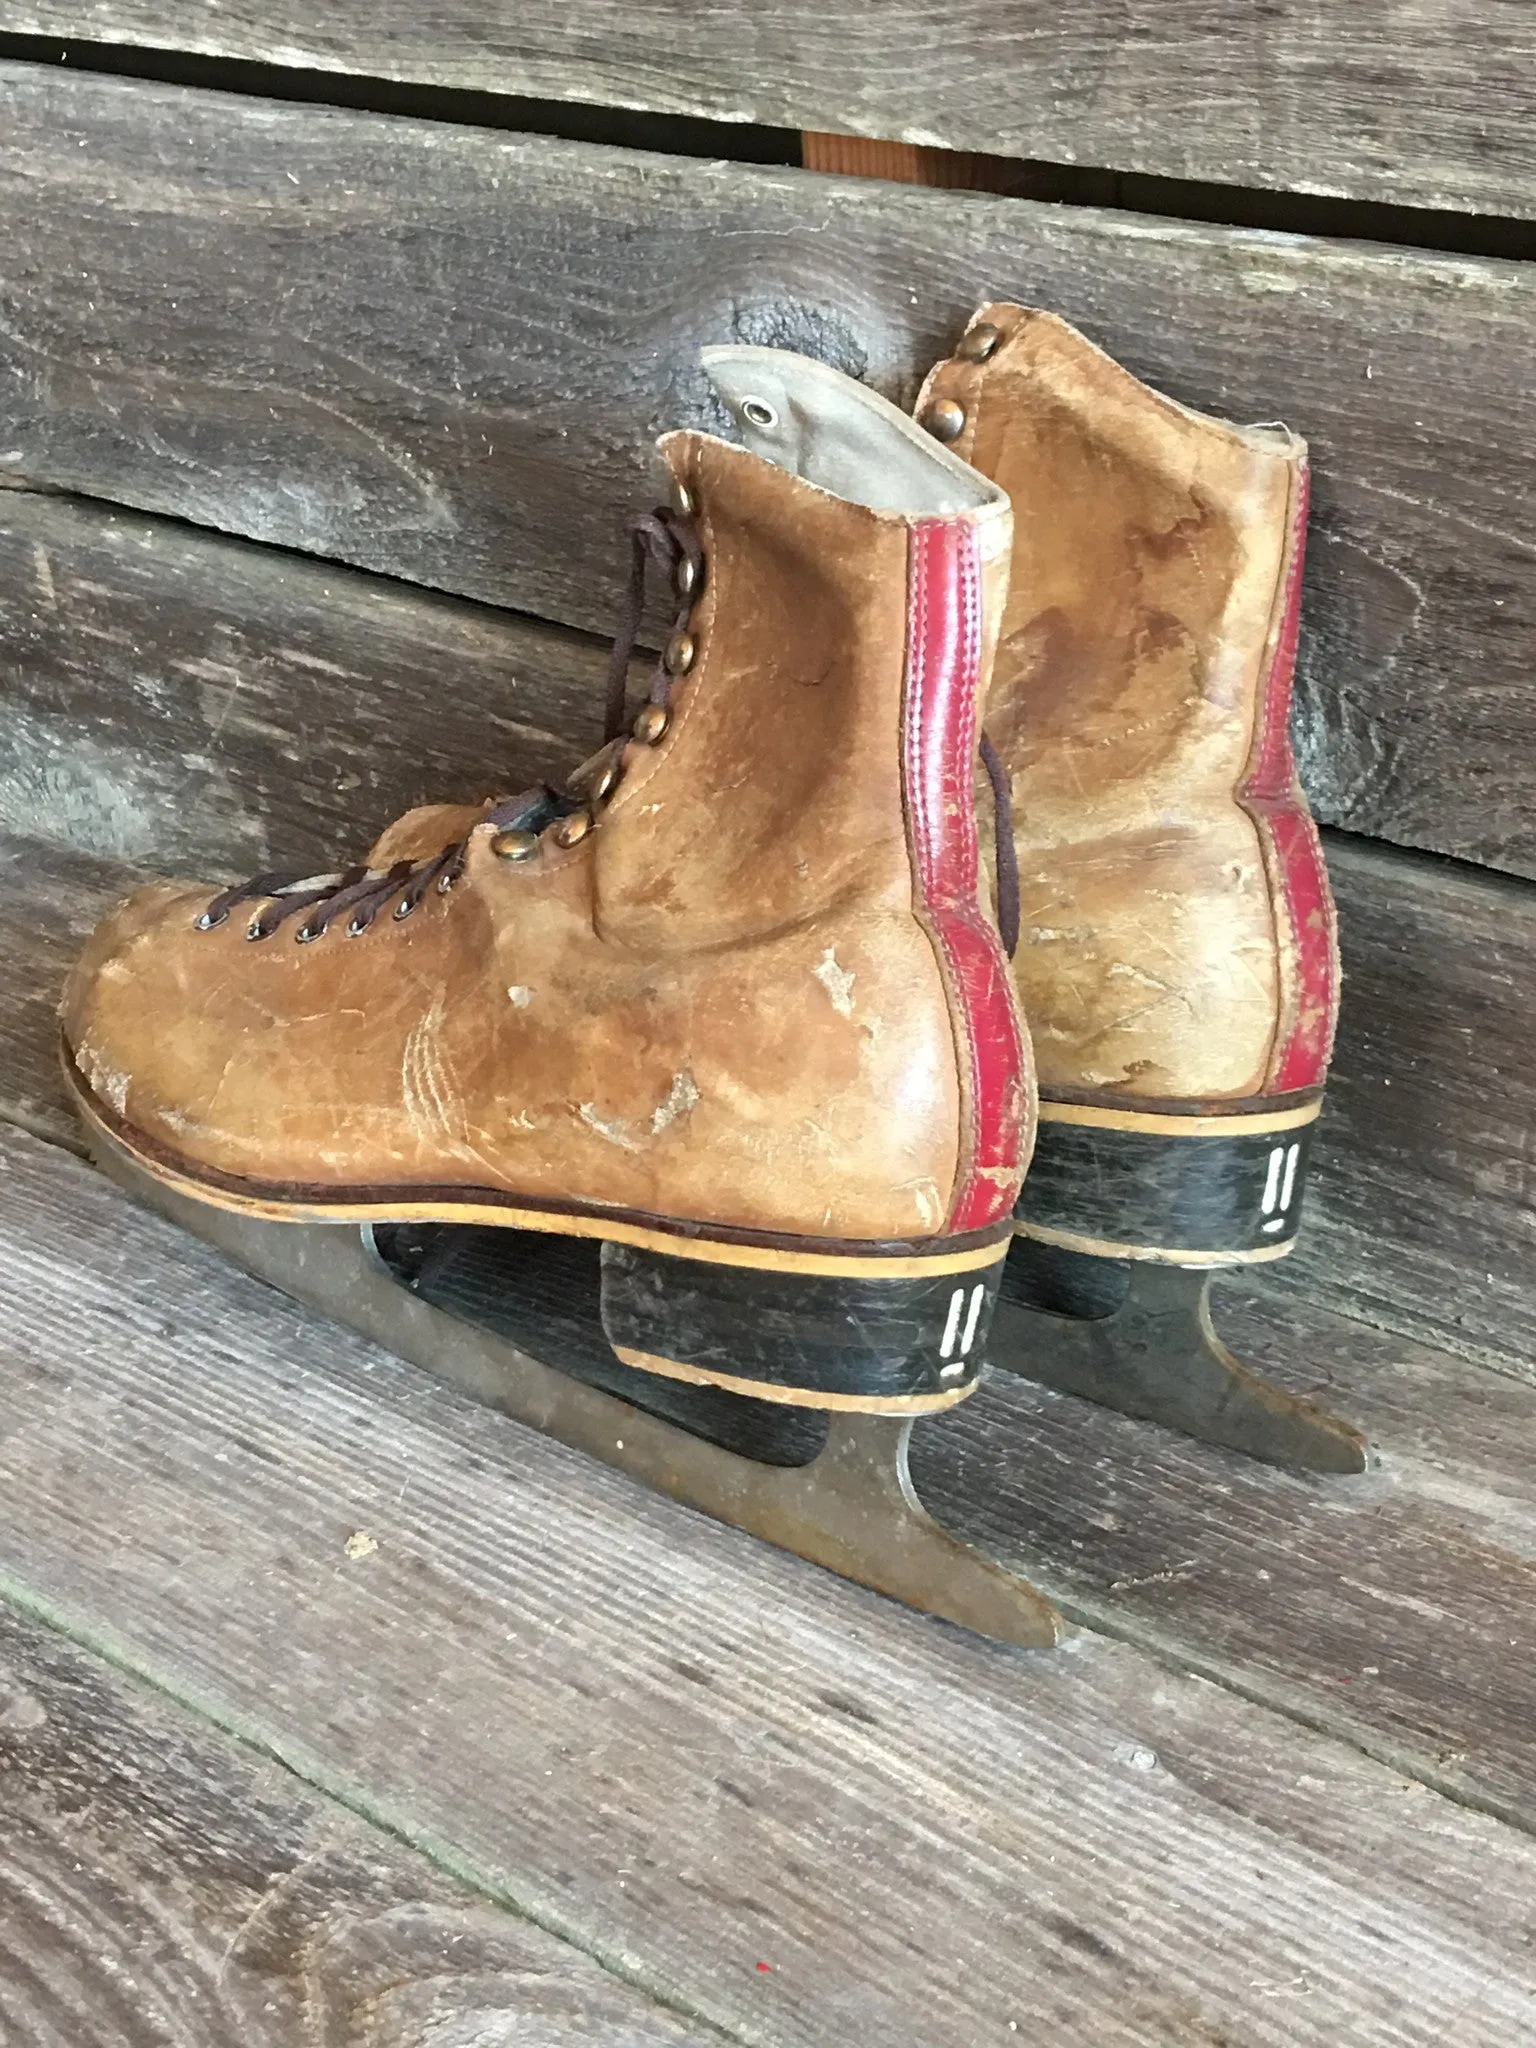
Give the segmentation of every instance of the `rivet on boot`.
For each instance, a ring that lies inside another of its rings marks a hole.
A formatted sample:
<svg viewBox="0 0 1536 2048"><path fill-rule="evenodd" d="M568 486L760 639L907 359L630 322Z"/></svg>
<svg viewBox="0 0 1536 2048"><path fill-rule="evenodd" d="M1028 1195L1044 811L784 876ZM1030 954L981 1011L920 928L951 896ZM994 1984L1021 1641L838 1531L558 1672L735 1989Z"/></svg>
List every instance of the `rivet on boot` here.
<svg viewBox="0 0 1536 2048"><path fill-rule="evenodd" d="M524 861L537 854L540 842L537 835L527 831L517 830L508 830L497 833L491 843L491 850L499 858L511 861Z"/></svg>
<svg viewBox="0 0 1536 2048"><path fill-rule="evenodd" d="M996 350L1002 338L1001 330L992 323L982 322L971 327L961 338L956 349L957 356L964 360L979 363L988 360Z"/></svg>
<svg viewBox="0 0 1536 2048"><path fill-rule="evenodd" d="M966 426L966 415L964 409L957 401L948 398L936 401L925 414L922 424L931 435L942 443L950 443L958 438Z"/></svg>
<svg viewBox="0 0 1536 2048"><path fill-rule="evenodd" d="M554 830L554 839L559 846L566 849L572 848L585 838L591 829L593 821L589 812L579 811L561 820Z"/></svg>
<svg viewBox="0 0 1536 2048"><path fill-rule="evenodd" d="M674 512L679 518L690 519L696 515L697 505L693 492L680 480L674 479L671 489L671 504Z"/></svg>
<svg viewBox="0 0 1536 2048"><path fill-rule="evenodd" d="M657 704L647 704L640 712L634 723L633 729L634 737L647 745L656 745L666 733L670 722L669 714L666 708Z"/></svg>
<svg viewBox="0 0 1536 2048"><path fill-rule="evenodd" d="M696 655L696 643L692 635L685 631L678 631L671 636L667 644L664 656L664 665L670 675L683 676L692 668Z"/></svg>

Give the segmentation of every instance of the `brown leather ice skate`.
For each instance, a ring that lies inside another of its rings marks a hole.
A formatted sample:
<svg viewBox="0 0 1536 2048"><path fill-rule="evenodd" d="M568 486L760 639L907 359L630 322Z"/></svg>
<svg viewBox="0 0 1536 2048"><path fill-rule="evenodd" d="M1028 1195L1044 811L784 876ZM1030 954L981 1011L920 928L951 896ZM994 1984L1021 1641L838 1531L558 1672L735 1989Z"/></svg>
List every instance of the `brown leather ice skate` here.
<svg viewBox="0 0 1536 2048"><path fill-rule="evenodd" d="M398 822L356 868L317 877L268 873L233 888L162 883L132 897L90 940L63 1005L67 1067L104 1163L260 1272L533 1422L707 1509L917 1604L1022 1643L1052 1639L1053 1613L1030 1588L942 1533L916 1505L905 1457L908 1417L953 1404L975 1387L1033 1128L1033 1085L1008 964L980 897L971 779L1011 540L1007 498L884 401L824 366L765 349L708 350L711 377L729 408L771 439L773 460L696 431L664 438L672 505L638 521L630 615L610 667L609 742L569 783L477 808L419 810ZM494 1271L597 1296L571 1327L651 1387L689 1380L693 1395L764 1415L827 1410L821 1455L801 1470L756 1465L658 1423L669 1396L631 1406L538 1364L521 1348L433 1309L428 1267L484 1239L506 1251ZM644 704L624 701L648 562L666 571L676 622Z"/></svg>
<svg viewBox="0 0 1536 2048"><path fill-rule="evenodd" d="M1022 934L1014 965L1041 1077L1041 1126L1004 1293L1010 1300L1080 1318L1079 1326L1013 1320L997 1354L1031 1376L1274 1460L1358 1470L1364 1455L1359 1434L1246 1372L1214 1338L1206 1295L1208 1270L1277 1260L1293 1245L1338 1007L1335 916L1318 835L1297 780L1288 731L1307 511L1306 445L1282 426L1241 427L1197 414L1145 386L1055 315L991 303L928 378L916 410L929 432L1007 490L1015 510L1013 569L986 724L1010 778ZM1013 877L1000 876L1000 915L1013 917Z"/></svg>

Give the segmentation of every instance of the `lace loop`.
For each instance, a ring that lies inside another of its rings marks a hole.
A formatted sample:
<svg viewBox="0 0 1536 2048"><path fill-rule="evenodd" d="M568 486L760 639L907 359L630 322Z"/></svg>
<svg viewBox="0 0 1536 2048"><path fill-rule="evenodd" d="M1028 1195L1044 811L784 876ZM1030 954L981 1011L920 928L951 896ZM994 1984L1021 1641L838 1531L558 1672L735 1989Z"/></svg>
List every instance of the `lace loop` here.
<svg viewBox="0 0 1536 2048"><path fill-rule="evenodd" d="M608 668L604 736L605 744L627 734L633 721L628 704L628 673L643 621L648 571L654 566L669 580L677 599L677 609L666 638L670 641L685 631L704 579L704 557L695 522L664 506L635 518L631 524L632 569ZM659 659L646 700L666 707L675 677Z"/></svg>

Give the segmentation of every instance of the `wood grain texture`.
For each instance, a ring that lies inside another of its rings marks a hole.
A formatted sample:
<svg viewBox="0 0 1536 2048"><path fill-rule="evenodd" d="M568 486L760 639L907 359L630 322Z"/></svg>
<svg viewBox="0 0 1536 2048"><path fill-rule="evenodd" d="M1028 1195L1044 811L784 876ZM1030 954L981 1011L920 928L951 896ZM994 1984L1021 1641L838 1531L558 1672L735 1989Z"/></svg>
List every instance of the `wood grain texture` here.
<svg viewBox="0 0 1536 2048"><path fill-rule="evenodd" d="M1290 1476L1017 1381L993 1384L917 1447L913 1469L924 1498L940 1505L948 1523L1003 1558L1021 1562L1078 1617L1359 1743L1373 1754L1530 1828L1536 1821L1536 1634L1529 1625L1536 1593L1536 1390L1396 1337L1343 1321L1307 1301L1295 1274L1253 1288L1223 1282L1215 1297L1225 1339L1291 1389L1321 1399L1368 1431L1373 1468L1361 1478Z"/></svg>
<svg viewBox="0 0 1536 2048"><path fill-rule="evenodd" d="M6 1428L0 1439L0 1528L12 1588L106 1632L138 1670L238 1724L313 1781L346 1791L406 1838L430 1837L463 1868L589 1949L636 1959L650 1981L746 2042L937 2048L1019 2037L1077 2048L1337 2048L1506 2048L1527 2023L1536 1983L1526 1940L1536 1850L1526 1836L1257 1707L1092 1635L1060 1654L1007 1652L912 1615L694 1516L452 1394L239 1276L50 1146L0 1134L9 1223L0 1245ZM377 1548L347 1555L359 1529Z"/></svg>
<svg viewBox="0 0 1536 2048"><path fill-rule="evenodd" d="M1205 8L1186 0L1095 0L1066 14L1037 0L881 0L866 6L783 0L750 9L699 10L679 0L636 6L598 0L363 5L353 0L320 12L286 0L186 9L166 0L25 0L7 10L8 29L155 46L451 86L873 136L920 144L1506 214L1536 214L1531 79L1536 33L1521 0L1423 0L1408 11L1382 0L1321 0L1305 9Z"/></svg>
<svg viewBox="0 0 1536 2048"><path fill-rule="evenodd" d="M55 1070L53 1007L69 961L96 917L144 870L227 878L272 864L322 870L362 849L396 812L420 800L469 798L569 768L597 738L604 648L579 636L195 530L32 493L0 493L0 831L13 839L0 861L0 1040L0 1112L69 1142L74 1130ZM1329 854L1344 921L1345 1006L1306 1228L1290 1266L1314 1300L1536 1379L1536 1188L1536 1090L1525 1049L1536 996L1536 894L1524 883L1335 836Z"/></svg>
<svg viewBox="0 0 1536 2048"><path fill-rule="evenodd" d="M584 1955L443 1877L426 1861L266 1761L14 1610L0 1607L0 2039L16 2048L297 2048L407 2048L407 2044L529 2042L552 2048L599 2040L616 2048L677 2048L715 2038L677 2020Z"/></svg>
<svg viewBox="0 0 1536 2048"><path fill-rule="evenodd" d="M1491 1362L1536 1382L1536 1070L1531 1057L1531 1019L1536 1013L1536 891L1526 884L1453 864L1333 838L1327 853L1340 902L1345 978L1340 1035L1318 1138L1323 1169L1309 1198L1309 1218L1290 1263L1303 1290L1345 1312Z"/></svg>
<svg viewBox="0 0 1536 2048"><path fill-rule="evenodd" d="M600 631L611 622L624 564L624 519L651 496L648 442L664 426L716 420L695 361L699 343L734 338L801 348L905 397L983 295L1011 295L1058 307L1137 371L1181 400L1239 419L1288 418L1312 439L1318 474L1298 731L1305 776L1321 816L1352 829L1536 875L1536 703L1527 685L1536 585L1529 447L1536 438L1536 271L1518 264L1311 241L786 170L710 164L13 66L0 68L0 202L9 253L0 307L0 476L74 488Z"/></svg>
<svg viewBox="0 0 1536 2048"><path fill-rule="evenodd" d="M139 869L0 832L0 1080L0 1115L56 1142L80 1149L78 1123L67 1100L59 1061L57 1005L70 967L96 922L143 878Z"/></svg>
<svg viewBox="0 0 1536 2048"><path fill-rule="evenodd" d="M391 818L421 801L473 800L568 774L601 740L606 648L585 637L330 565L69 499L0 491L0 829L110 859L228 879L274 866L323 870L340 852L359 853Z"/></svg>

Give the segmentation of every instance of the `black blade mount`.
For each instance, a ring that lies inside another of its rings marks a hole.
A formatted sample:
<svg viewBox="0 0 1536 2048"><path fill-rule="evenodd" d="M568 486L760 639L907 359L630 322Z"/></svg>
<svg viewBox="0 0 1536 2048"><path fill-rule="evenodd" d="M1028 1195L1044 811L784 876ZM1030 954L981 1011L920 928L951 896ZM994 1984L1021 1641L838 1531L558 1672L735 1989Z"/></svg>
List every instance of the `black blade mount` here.
<svg viewBox="0 0 1536 2048"><path fill-rule="evenodd" d="M1335 1474L1363 1472L1369 1460L1363 1432L1310 1400L1291 1394L1241 1362L1220 1340L1213 1325L1209 1297L1212 1271L1150 1262L1091 1257L1019 1236L1013 1241L993 1322L989 1356L995 1365L1036 1382L1276 1466Z"/></svg>

